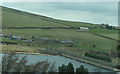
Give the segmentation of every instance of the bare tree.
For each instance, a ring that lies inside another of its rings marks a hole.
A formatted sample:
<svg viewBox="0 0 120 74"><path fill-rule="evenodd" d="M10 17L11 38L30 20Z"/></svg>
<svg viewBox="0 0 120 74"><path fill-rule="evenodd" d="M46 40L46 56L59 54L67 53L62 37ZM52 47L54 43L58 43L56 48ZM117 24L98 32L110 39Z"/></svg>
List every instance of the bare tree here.
<svg viewBox="0 0 120 74"><path fill-rule="evenodd" d="M49 64L48 61L49 60L44 61L40 61L34 64L27 64L28 62L26 58L27 56L22 57L18 55L14 52L9 53L11 54L6 54L1 58L3 58L2 61L2 72L42 72L40 73L44 72L51 72L55 71L53 72L57 71L54 69L54 64L55 64L54 62L50 68L50 62ZM50 69L50 71L48 70Z"/></svg>

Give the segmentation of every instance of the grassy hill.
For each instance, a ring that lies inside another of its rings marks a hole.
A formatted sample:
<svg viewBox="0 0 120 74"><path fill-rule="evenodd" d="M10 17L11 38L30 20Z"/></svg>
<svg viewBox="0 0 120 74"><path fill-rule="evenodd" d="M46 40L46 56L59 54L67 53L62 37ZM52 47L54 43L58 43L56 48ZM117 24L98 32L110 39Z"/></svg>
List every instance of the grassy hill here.
<svg viewBox="0 0 120 74"><path fill-rule="evenodd" d="M117 41L109 39L95 35L91 33L89 33L91 32L100 34L110 36L108 35L112 35L114 39L116 36L114 37L112 34L117 34L117 31L104 29L104 30L104 32L102 32L103 29L91 29L90 28L90 32L78 32L76 29L3 29L3 31L2 29L3 35L9 35L22 36L22 38L32 39L30 38L33 36L38 37L38 38L42 37L46 37L59 40L71 40L77 43L69 50L71 51L75 49L75 52L76 50L78 54L82 52L79 52L79 48L84 49L82 50L87 50L104 51L110 53L111 49L116 51ZM82 26L87 27L100 27L100 25L88 23L79 22L67 21L55 19L43 16L30 13L21 11L8 8L4 7L3 8L2 15L3 19L2 24L3 27L72 27L77 28ZM59 49L68 49L68 50L70 49L63 46L62 48L62 45L58 45ZM3 41L10 41L12 42L14 40L11 40L3 38ZM93 47L94 44L97 47Z"/></svg>
<svg viewBox="0 0 120 74"><path fill-rule="evenodd" d="M69 27L67 26L74 27L78 27L82 26L87 27L97 27L100 25L96 25L88 23L76 22L70 21L58 20L48 17L34 14L18 10L11 9L9 8L3 7L2 10L3 10L2 15L3 13L3 26L8 27L53 27L51 26L58 27Z"/></svg>
<svg viewBox="0 0 120 74"><path fill-rule="evenodd" d="M38 15L34 15L29 13L16 10L3 7L2 10L4 11L2 11L3 25L5 27L53 27L51 26L58 27L67 27L67 26L57 23L49 21L39 18L38 19Z"/></svg>

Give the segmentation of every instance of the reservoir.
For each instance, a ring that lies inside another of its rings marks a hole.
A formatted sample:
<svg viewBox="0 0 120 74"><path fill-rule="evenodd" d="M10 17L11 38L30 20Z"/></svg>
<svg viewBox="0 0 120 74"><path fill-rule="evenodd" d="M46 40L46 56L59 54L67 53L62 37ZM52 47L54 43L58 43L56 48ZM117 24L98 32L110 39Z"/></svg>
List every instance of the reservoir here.
<svg viewBox="0 0 120 74"><path fill-rule="evenodd" d="M58 67L62 65L63 64L67 65L68 63L72 63L75 69L76 68L77 68L81 66L82 65L86 68L87 68L89 72L113 72L113 71L105 69L100 67L85 63L78 61L72 59L57 55L32 55L18 54L19 55L22 57L24 56L28 56L25 58L28 60L28 64L33 64L38 62L39 61L43 61L48 60L49 63L52 64L55 62L55 68L58 69ZM0 54L1 57L2 55L3 54ZM0 59L1 61L1 58Z"/></svg>

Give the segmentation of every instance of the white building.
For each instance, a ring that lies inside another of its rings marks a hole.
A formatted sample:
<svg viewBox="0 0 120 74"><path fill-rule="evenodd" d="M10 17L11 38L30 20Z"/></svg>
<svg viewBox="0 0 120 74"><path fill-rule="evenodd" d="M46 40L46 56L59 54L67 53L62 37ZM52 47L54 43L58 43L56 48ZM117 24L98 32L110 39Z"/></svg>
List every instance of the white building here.
<svg viewBox="0 0 120 74"><path fill-rule="evenodd" d="M76 30L78 31L88 31L90 29L86 27L81 27Z"/></svg>

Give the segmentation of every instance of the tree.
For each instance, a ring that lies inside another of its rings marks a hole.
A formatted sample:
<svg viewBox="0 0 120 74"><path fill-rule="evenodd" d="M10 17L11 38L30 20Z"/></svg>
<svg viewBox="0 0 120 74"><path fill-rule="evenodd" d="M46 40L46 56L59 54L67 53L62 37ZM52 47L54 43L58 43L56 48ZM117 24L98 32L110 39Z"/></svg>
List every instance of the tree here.
<svg viewBox="0 0 120 74"><path fill-rule="evenodd" d="M26 56L22 57L21 57L14 52L9 53L11 54L6 54L1 58L3 58L2 61L2 72L42 72L40 73L45 72L50 72L55 71L53 72L57 71L54 69L54 63L51 68L50 66L50 62L49 64L47 60L45 61L38 62L34 64L28 64L30 65L27 64L28 62L26 58ZM50 71L49 69L50 67Z"/></svg>
<svg viewBox="0 0 120 74"><path fill-rule="evenodd" d="M69 73L74 74L74 68L72 63L67 64L69 65L64 65L64 64L61 66L59 66L59 73L61 74L62 72L62 74L67 72L71 72ZM85 69L83 65L82 65L80 67L76 69L76 74L88 74L88 71L86 67Z"/></svg>
<svg viewBox="0 0 120 74"><path fill-rule="evenodd" d="M69 63L66 69L66 72L73 72L74 74L74 68L72 63Z"/></svg>
<svg viewBox="0 0 120 74"><path fill-rule="evenodd" d="M109 29L109 25L107 24L106 23L105 28Z"/></svg>
<svg viewBox="0 0 120 74"><path fill-rule="evenodd" d="M96 47L94 44L93 47Z"/></svg>
<svg viewBox="0 0 120 74"><path fill-rule="evenodd" d="M82 65L80 67L76 69L76 74L88 74L88 71L86 67L85 69L83 65Z"/></svg>
<svg viewBox="0 0 120 74"><path fill-rule="evenodd" d="M60 65L58 69L59 69L59 72L66 72L66 68L68 68L63 64L60 68Z"/></svg>
<svg viewBox="0 0 120 74"><path fill-rule="evenodd" d="M109 29L113 29L113 26L109 26L107 23L105 26L105 28Z"/></svg>
<svg viewBox="0 0 120 74"><path fill-rule="evenodd" d="M64 64L60 67L59 65L59 72L73 72L74 74L74 68L72 63L69 63L69 64L65 66Z"/></svg>

